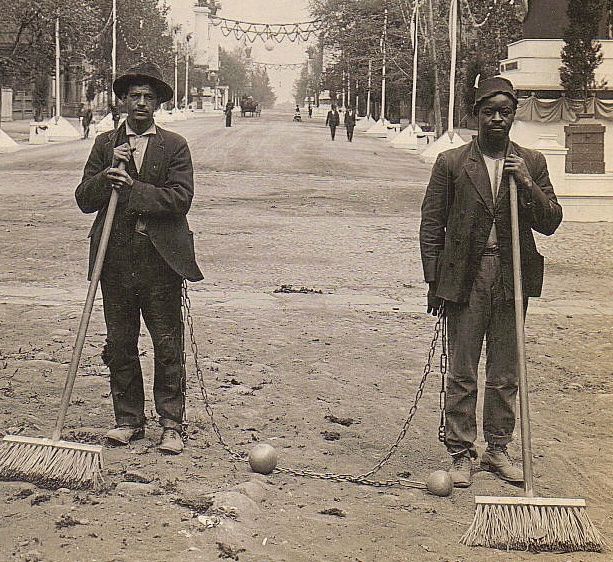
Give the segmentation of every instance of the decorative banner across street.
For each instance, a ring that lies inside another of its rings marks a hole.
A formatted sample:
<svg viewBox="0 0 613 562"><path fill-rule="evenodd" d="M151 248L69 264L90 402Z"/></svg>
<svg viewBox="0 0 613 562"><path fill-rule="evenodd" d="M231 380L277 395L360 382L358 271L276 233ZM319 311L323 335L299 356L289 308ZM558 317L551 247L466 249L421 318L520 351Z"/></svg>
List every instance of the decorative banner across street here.
<svg viewBox="0 0 613 562"><path fill-rule="evenodd" d="M307 63L306 61L299 63L271 63L255 62L255 61L251 63L253 67L260 69L262 68L278 70L289 69L293 69L300 68L304 67Z"/></svg>
<svg viewBox="0 0 613 562"><path fill-rule="evenodd" d="M292 42L300 41L306 41L314 34L318 33L323 27L323 22L319 20L314 20L305 22L273 24L248 22L223 18L216 16L210 16L211 21L214 26L219 26L225 38L232 33L238 41L244 37L252 44L258 37L263 41L273 40L280 44L285 38Z"/></svg>

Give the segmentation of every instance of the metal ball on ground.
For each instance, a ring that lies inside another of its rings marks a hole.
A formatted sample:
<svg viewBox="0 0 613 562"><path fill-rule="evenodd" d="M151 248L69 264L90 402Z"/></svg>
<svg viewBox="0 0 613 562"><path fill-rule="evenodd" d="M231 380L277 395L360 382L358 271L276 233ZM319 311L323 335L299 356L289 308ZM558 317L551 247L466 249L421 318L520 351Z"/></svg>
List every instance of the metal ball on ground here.
<svg viewBox="0 0 613 562"><path fill-rule="evenodd" d="M276 467L278 460L278 455L274 447L268 444L261 443L254 446L251 450L248 458L251 469L255 472L262 474L270 474Z"/></svg>
<svg viewBox="0 0 613 562"><path fill-rule="evenodd" d="M431 493L438 496L444 497L451 496L453 489L453 480L449 472L442 470L438 470L432 473L431 473L426 482L427 490Z"/></svg>

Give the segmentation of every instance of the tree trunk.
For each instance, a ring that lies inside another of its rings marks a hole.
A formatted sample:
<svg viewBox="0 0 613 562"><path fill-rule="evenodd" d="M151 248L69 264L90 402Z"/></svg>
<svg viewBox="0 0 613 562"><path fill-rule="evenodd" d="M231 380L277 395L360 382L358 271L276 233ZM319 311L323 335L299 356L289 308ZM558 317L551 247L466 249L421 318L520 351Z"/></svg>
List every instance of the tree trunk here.
<svg viewBox="0 0 613 562"><path fill-rule="evenodd" d="M433 63L434 93L433 106L435 118L435 131L437 137L441 135L443 131L440 92L440 84L438 66L438 62L436 44L434 18L432 0L428 0L428 22L430 29L430 34L429 44Z"/></svg>

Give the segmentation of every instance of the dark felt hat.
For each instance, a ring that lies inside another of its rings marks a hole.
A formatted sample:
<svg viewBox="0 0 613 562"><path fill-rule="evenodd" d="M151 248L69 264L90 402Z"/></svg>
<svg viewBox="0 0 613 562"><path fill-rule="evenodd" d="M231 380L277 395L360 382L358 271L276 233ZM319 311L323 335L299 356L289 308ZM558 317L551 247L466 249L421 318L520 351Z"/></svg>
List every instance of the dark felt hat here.
<svg viewBox="0 0 613 562"><path fill-rule="evenodd" d="M158 65L152 62L141 62L128 69L125 73L117 78L113 83L113 90L119 98L123 98L127 93L129 86L135 83L145 83L149 84L154 88L158 95L159 101L161 103L168 101L173 98L174 93L172 87L164 81L161 70Z"/></svg>
<svg viewBox="0 0 613 562"><path fill-rule="evenodd" d="M516 107L519 100L512 84L508 79L501 77L493 77L485 79L479 81L475 93L475 99L473 107L473 112L476 113L481 102L486 99L494 96L498 94L504 94L512 98Z"/></svg>

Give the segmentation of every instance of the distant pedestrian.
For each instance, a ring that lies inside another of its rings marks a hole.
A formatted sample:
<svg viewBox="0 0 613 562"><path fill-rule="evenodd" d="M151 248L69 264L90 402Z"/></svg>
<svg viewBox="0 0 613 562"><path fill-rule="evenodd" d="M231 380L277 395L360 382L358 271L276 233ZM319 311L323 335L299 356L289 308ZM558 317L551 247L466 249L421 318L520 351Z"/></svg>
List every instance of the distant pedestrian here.
<svg viewBox="0 0 613 562"><path fill-rule="evenodd" d="M347 108L347 111L345 112L344 123L346 127L347 138L348 142L352 142L353 135L356 122L356 113L354 108Z"/></svg>
<svg viewBox="0 0 613 562"><path fill-rule="evenodd" d="M83 114L82 119L83 135L83 139L87 139L89 135L90 127L91 123L93 119L93 113L90 107L87 107Z"/></svg>
<svg viewBox="0 0 613 562"><path fill-rule="evenodd" d="M225 126L227 127L231 127L232 119L232 111L234 107L234 104L230 101L227 102L224 112L225 114Z"/></svg>
<svg viewBox="0 0 613 562"><path fill-rule="evenodd" d="M335 138L336 127L340 124L340 119L339 114L335 105L332 105L330 110L328 112L326 119L326 125L330 127L331 138L333 142Z"/></svg>
<svg viewBox="0 0 613 562"><path fill-rule="evenodd" d="M312 118L313 109L310 103L309 102L308 109L308 117L311 118Z"/></svg>
<svg viewBox="0 0 613 562"><path fill-rule="evenodd" d="M119 123L121 116L121 112L119 106L116 104L111 104L110 109L114 125L114 129L118 129Z"/></svg>

